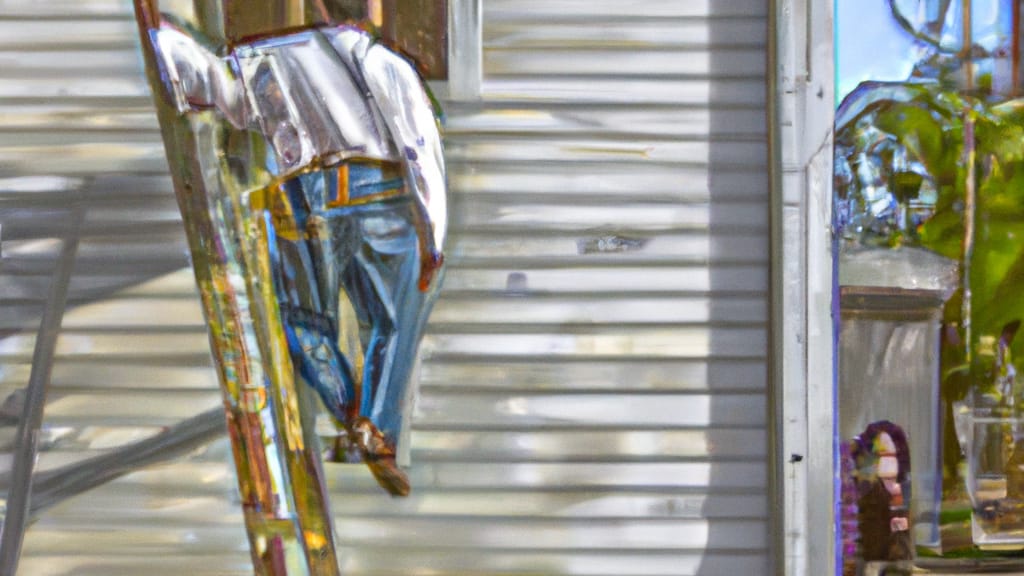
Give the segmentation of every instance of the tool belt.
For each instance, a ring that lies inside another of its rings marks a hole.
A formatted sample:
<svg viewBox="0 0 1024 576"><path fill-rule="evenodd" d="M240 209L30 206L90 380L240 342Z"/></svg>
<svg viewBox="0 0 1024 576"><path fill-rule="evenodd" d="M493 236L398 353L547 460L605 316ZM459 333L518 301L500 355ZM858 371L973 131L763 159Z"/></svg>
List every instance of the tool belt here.
<svg viewBox="0 0 1024 576"><path fill-rule="evenodd" d="M326 205L327 209L347 206L360 205L402 195L405 191L400 164L395 162L366 160L347 161L329 169L337 180L329 187L334 189L334 194L328 194ZM331 177L325 170L325 177Z"/></svg>
<svg viewBox="0 0 1024 576"><path fill-rule="evenodd" d="M250 199L252 210L269 210L272 223L278 235L292 241L309 237L311 233L306 227L308 216L323 215L335 210L369 204L403 196L408 193L402 177L402 166L396 162L367 159L354 159L316 170L323 179L323 191L314 202L309 191L295 189L296 180L305 176L293 175L251 195Z"/></svg>

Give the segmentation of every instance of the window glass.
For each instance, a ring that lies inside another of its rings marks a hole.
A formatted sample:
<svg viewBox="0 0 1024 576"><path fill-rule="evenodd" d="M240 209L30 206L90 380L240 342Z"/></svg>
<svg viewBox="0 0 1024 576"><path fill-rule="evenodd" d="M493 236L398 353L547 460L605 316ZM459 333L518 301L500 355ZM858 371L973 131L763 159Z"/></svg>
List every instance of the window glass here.
<svg viewBox="0 0 1024 576"><path fill-rule="evenodd" d="M840 323L838 349L838 468L842 480L837 509L844 574L876 574L978 558L995 563L1019 562L1024 545L1024 377L1016 374L1024 359L1024 335L1017 332L1024 315L1024 101L1021 97L1019 4L1013 0L836 0L836 39L837 99L834 177L834 214Z"/></svg>

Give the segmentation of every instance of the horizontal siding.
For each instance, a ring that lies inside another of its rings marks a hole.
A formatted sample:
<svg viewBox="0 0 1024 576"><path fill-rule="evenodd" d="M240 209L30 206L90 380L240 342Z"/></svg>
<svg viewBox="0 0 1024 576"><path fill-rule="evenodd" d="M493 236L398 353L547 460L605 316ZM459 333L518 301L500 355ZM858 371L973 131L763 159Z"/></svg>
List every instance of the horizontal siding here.
<svg viewBox="0 0 1024 576"><path fill-rule="evenodd" d="M452 225L446 283L425 339L412 446L414 496L400 501L383 496L363 467L327 466L346 574L463 575L512 574L614 576L766 573L767 540L766 383L768 253L764 53L767 5L748 0L620 1L484 0L482 100L445 105ZM220 402L157 125L134 50L134 23L121 0L0 0L0 447L0 472L9 466L17 393L29 378L35 332L64 236L76 225L80 240L53 371L38 471L52 471L113 453ZM185 457L142 469L43 511L27 534L20 574L251 574L226 441L221 439ZM80 223L67 208L72 198L86 206Z"/></svg>

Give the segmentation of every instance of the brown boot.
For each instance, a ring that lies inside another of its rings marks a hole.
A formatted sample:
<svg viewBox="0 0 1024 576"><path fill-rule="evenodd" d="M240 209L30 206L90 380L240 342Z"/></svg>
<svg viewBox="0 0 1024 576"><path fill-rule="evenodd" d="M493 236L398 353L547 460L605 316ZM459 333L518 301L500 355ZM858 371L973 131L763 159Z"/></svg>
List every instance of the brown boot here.
<svg viewBox="0 0 1024 576"><path fill-rule="evenodd" d="M361 448L351 438L351 434L346 430L343 429L335 436L332 448L328 450L325 458L328 462L353 464L360 463L364 461Z"/></svg>
<svg viewBox="0 0 1024 576"><path fill-rule="evenodd" d="M395 449L387 442L383 435L368 418L359 417L353 425L353 434L363 456L364 461L379 484L393 496L407 496L411 488L408 477L402 469L397 465Z"/></svg>

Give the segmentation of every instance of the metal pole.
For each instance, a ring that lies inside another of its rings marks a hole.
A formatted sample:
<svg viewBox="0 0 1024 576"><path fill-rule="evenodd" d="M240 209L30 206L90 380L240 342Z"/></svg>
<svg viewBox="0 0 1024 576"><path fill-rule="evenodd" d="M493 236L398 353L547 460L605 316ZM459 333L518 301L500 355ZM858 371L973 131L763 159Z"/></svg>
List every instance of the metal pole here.
<svg viewBox="0 0 1024 576"><path fill-rule="evenodd" d="M29 512L34 515L69 498L92 489L149 465L174 459L226 435L224 410L218 407L187 419L150 438L133 443L97 457L37 474L33 483L34 492Z"/></svg>
<svg viewBox="0 0 1024 576"><path fill-rule="evenodd" d="M961 266L962 279L961 322L966 346L965 358L968 363L973 358L972 325L971 261L973 256L975 229L975 215L976 207L974 123L969 105L965 105L963 125L963 160L966 166L964 209L964 234L962 243ZM972 33L971 0L962 0L963 42L962 51L964 63L965 89L968 93L974 88L974 69L971 57Z"/></svg>
<svg viewBox="0 0 1024 576"><path fill-rule="evenodd" d="M78 232L82 214L80 205L72 211L72 225L64 239L35 343L29 380L26 390L25 401L15 440L16 450L14 454L6 511L0 537L0 576L12 576L16 573L30 509L34 467L37 455L39 434L43 417L46 395L49 387L54 356L66 302L72 267L79 243Z"/></svg>

